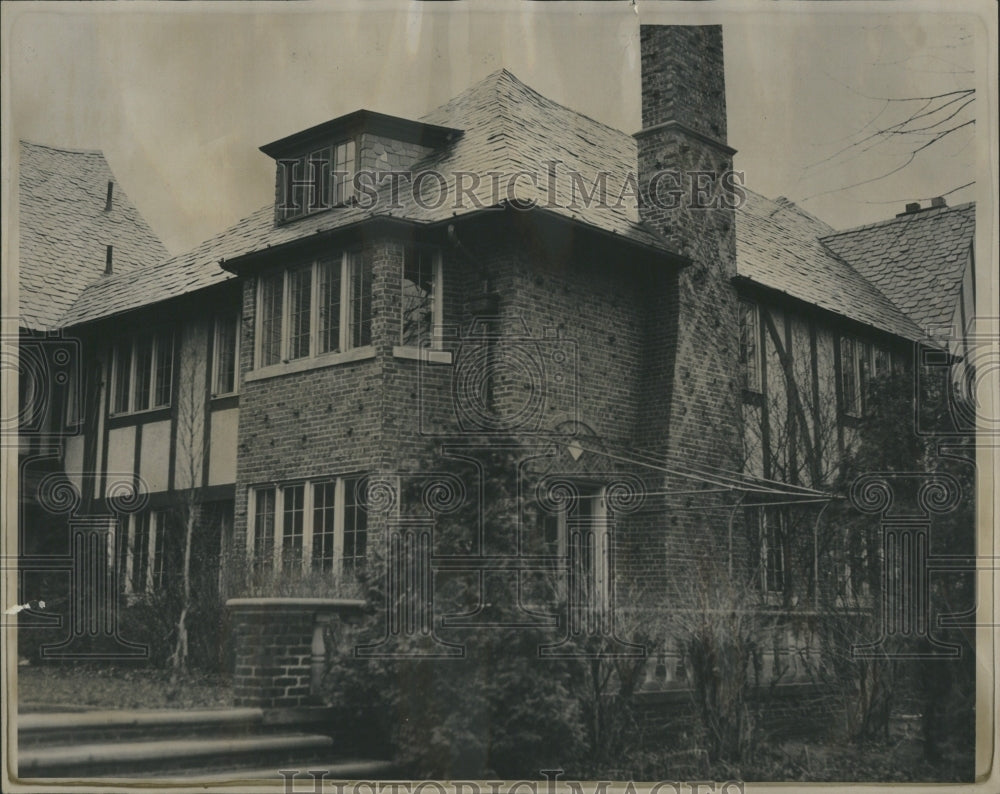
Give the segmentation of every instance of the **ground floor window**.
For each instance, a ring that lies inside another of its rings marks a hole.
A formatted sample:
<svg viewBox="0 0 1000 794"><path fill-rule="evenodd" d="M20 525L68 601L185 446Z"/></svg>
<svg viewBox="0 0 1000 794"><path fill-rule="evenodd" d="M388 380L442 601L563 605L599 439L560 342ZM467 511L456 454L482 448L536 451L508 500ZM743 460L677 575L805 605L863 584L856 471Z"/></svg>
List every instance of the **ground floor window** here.
<svg viewBox="0 0 1000 794"><path fill-rule="evenodd" d="M568 599L572 605L592 607L605 606L610 602L611 572L607 508L603 487L590 484L577 484L575 488L576 493L560 510L546 514L542 523L546 554L568 561L567 583L559 583L557 590L560 596Z"/></svg>
<svg viewBox="0 0 1000 794"><path fill-rule="evenodd" d="M785 542L786 536L786 516L784 511L778 508L762 508L758 514L761 563L760 568L760 581L762 589L765 593L781 593L785 590L786 580Z"/></svg>
<svg viewBox="0 0 1000 794"><path fill-rule="evenodd" d="M337 573L353 573L363 566L367 551L367 513L364 507L364 495L368 480L362 475L347 476L256 487L250 490L248 552L256 569L273 569L288 572L316 570Z"/></svg>
<svg viewBox="0 0 1000 794"><path fill-rule="evenodd" d="M161 510L147 510L124 518L119 526L120 540L117 546L117 556L118 576L123 592L130 595L159 592L164 588L170 568L170 532L166 512Z"/></svg>

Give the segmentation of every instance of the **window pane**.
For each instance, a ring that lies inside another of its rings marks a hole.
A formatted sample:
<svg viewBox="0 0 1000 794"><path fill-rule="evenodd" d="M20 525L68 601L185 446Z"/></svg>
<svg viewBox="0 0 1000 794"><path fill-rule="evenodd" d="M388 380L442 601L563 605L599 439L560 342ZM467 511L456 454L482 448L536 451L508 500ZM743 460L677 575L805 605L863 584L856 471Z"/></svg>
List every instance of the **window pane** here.
<svg viewBox="0 0 1000 794"><path fill-rule="evenodd" d="M239 322L239 316L235 318L223 317L217 318L216 324L215 347L215 376L213 387L213 394L225 394L235 391L236 385L236 345Z"/></svg>
<svg viewBox="0 0 1000 794"><path fill-rule="evenodd" d="M282 194L279 210L281 217L286 218L294 217L301 212L301 202L297 203L295 183L301 176L302 165L300 160L285 159L279 161L279 167L281 171Z"/></svg>
<svg viewBox="0 0 1000 794"><path fill-rule="evenodd" d="M368 486L366 478L353 478L345 480L344 495L344 532L343 569L345 573L353 573L363 568L366 558L367 536L367 513L363 506L364 489Z"/></svg>
<svg viewBox="0 0 1000 794"><path fill-rule="evenodd" d="M340 345L341 278L342 263L339 259L318 262L318 279L319 353L339 351Z"/></svg>
<svg viewBox="0 0 1000 794"><path fill-rule="evenodd" d="M876 348L874 358L873 377L884 377L888 374L890 369L889 360L889 352L883 348Z"/></svg>
<svg viewBox="0 0 1000 794"><path fill-rule="evenodd" d="M858 342L856 346L856 351L858 360L857 373L858 381L859 385L860 411L864 413L867 403L867 394L870 384L871 375L870 364L872 354L870 344Z"/></svg>
<svg viewBox="0 0 1000 794"><path fill-rule="evenodd" d="M131 583L133 592L138 593L145 591L148 566L149 544L149 528L150 516L148 512L135 515L135 532L132 547L132 570Z"/></svg>
<svg viewBox="0 0 1000 794"><path fill-rule="evenodd" d="M260 292L260 366L266 366L278 363L281 359L281 310L283 294L283 273L279 272L262 278Z"/></svg>
<svg viewBox="0 0 1000 794"><path fill-rule="evenodd" d="M274 547L275 513L275 492L273 488L256 490L254 518L254 549L255 567L269 567L273 559Z"/></svg>
<svg viewBox="0 0 1000 794"><path fill-rule="evenodd" d="M310 202L307 211L315 211L330 207L329 189L330 181L331 157L329 147L313 152L309 158L308 166L311 170L307 174L312 184Z"/></svg>
<svg viewBox="0 0 1000 794"><path fill-rule="evenodd" d="M854 414L858 413L858 388L856 372L855 347L853 339L844 336L841 340L841 356L842 386L845 412Z"/></svg>
<svg viewBox="0 0 1000 794"><path fill-rule="evenodd" d="M765 587L768 592L780 592L784 590L784 566L782 520L782 516L779 512L765 509L762 513L765 575Z"/></svg>
<svg viewBox="0 0 1000 794"><path fill-rule="evenodd" d="M153 561L152 582L154 589L159 590L163 588L165 573L168 567L167 559L168 549L168 529L165 512L159 511L154 514L155 531L155 544Z"/></svg>
<svg viewBox="0 0 1000 794"><path fill-rule="evenodd" d="M335 500L335 482L318 484L314 486L313 497L313 543L312 547L313 567L325 571L332 571L334 562Z"/></svg>
<svg viewBox="0 0 1000 794"><path fill-rule="evenodd" d="M154 404L156 407L170 405L172 379L173 349L173 333L162 333L157 336L156 357L155 384Z"/></svg>
<svg viewBox="0 0 1000 794"><path fill-rule="evenodd" d="M432 252L408 247L405 254L402 287L402 333L401 344L418 346L422 338L429 338L432 330L433 318L434 278L434 265Z"/></svg>
<svg viewBox="0 0 1000 794"><path fill-rule="evenodd" d="M115 350L115 383L113 409L114 413L121 413L129 410L129 404L131 373L131 345L123 343L117 346Z"/></svg>
<svg viewBox="0 0 1000 794"><path fill-rule="evenodd" d="M758 343L759 335L757 308L755 304L745 301L740 302L740 358L743 382L744 388L753 391L760 391L761 385L759 347Z"/></svg>
<svg viewBox="0 0 1000 794"><path fill-rule="evenodd" d="M350 341L352 348L371 344L372 282L371 264L359 253L353 252L348 255L348 264L350 273L351 285L350 309L351 315L351 334Z"/></svg>
<svg viewBox="0 0 1000 794"><path fill-rule="evenodd" d="M345 204L353 195L353 178L355 167L355 146L353 140L335 146L335 155L333 185L333 204Z"/></svg>
<svg viewBox="0 0 1000 794"><path fill-rule="evenodd" d="M312 271L312 266L293 270L288 272L289 308L289 360L294 360L308 356L310 351L310 326Z"/></svg>
<svg viewBox="0 0 1000 794"><path fill-rule="evenodd" d="M304 485L286 486L283 491L282 559L286 571L300 569L302 564L304 516Z"/></svg>
<svg viewBox="0 0 1000 794"><path fill-rule="evenodd" d="M137 339L135 345L135 394L133 406L134 410L144 410L150 408L151 385L153 365L153 340L151 336L142 336Z"/></svg>
<svg viewBox="0 0 1000 794"><path fill-rule="evenodd" d="M116 526L116 546L118 577L118 585L122 592L129 592L131 588L127 578L128 573L127 566L129 551L129 535L128 531L129 517L118 519Z"/></svg>

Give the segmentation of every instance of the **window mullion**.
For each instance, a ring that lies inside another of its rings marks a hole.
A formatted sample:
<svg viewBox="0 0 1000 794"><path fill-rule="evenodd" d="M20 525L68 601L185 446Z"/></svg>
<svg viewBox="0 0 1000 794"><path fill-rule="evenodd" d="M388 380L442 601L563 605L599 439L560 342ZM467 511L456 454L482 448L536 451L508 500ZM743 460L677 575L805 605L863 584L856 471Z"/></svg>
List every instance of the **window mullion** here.
<svg viewBox="0 0 1000 794"><path fill-rule="evenodd" d="M303 486L303 531L302 554L302 569L304 574L308 574L311 568L313 537L314 528L313 525L313 488L311 483L307 482Z"/></svg>
<svg viewBox="0 0 1000 794"><path fill-rule="evenodd" d="M247 521L246 544L246 554L248 563L253 563L254 559L254 551L256 543L256 535L258 531L256 524L256 505L258 490L250 487L247 492Z"/></svg>
<svg viewBox="0 0 1000 794"><path fill-rule="evenodd" d="M125 593L132 593L132 575L134 564L134 544L136 531L135 524L137 518L135 514L128 516L125 543L125 552L126 556L125 575Z"/></svg>
<svg viewBox="0 0 1000 794"><path fill-rule="evenodd" d="M290 360L290 305L289 270L287 269L282 273L283 281L281 307L281 317L280 321L281 331L279 346L279 360L286 363Z"/></svg>
<svg viewBox="0 0 1000 794"><path fill-rule="evenodd" d="M273 568L276 578L280 571L282 560L282 549L284 541L284 518L283 514L284 488L275 486L274 510L273 531Z"/></svg>
<svg viewBox="0 0 1000 794"><path fill-rule="evenodd" d="M345 515L344 517L345 483L343 476L336 479L334 502L334 537L333 554L334 560L333 569L338 576L343 573L343 558Z"/></svg>
<svg viewBox="0 0 1000 794"><path fill-rule="evenodd" d="M255 309L254 342L254 368L260 368L263 363L263 336L261 332L263 325L263 277L258 274L256 283L257 291L257 297Z"/></svg>
<svg viewBox="0 0 1000 794"><path fill-rule="evenodd" d="M320 281L320 271L321 265L318 259L312 263L311 283L310 306L310 332L309 355L314 356L318 354L320 349L319 340L319 303Z"/></svg>
<svg viewBox="0 0 1000 794"><path fill-rule="evenodd" d="M137 379L137 369L138 337L132 337L130 345L129 380L130 386L126 410L130 409L134 411L138 410L136 402L138 396L136 387Z"/></svg>
<svg viewBox="0 0 1000 794"><path fill-rule="evenodd" d="M350 346L351 316L352 312L351 299L351 268L349 252L345 250L342 254L341 265L341 281L340 285L341 297L339 312L339 346L341 352L346 352Z"/></svg>
<svg viewBox="0 0 1000 794"><path fill-rule="evenodd" d="M147 534L146 573L145 591L150 594L154 588L154 573L156 542L156 536L159 530L156 510L149 513L149 525Z"/></svg>

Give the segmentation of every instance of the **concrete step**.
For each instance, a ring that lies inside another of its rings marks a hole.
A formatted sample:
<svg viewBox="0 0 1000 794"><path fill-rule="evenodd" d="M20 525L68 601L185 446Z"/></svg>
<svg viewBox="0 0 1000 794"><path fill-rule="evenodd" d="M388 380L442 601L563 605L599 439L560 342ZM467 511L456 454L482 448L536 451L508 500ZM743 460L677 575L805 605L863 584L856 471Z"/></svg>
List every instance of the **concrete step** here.
<svg viewBox="0 0 1000 794"><path fill-rule="evenodd" d="M90 743L103 739L152 738L164 736L183 737L205 734L238 735L262 731L269 723L265 723L264 710L257 708L232 708L228 709L180 710L173 709L155 710L110 710L78 712L19 714L17 720L20 747ZM275 728L287 727L279 724Z"/></svg>
<svg viewBox="0 0 1000 794"><path fill-rule="evenodd" d="M279 734L243 737L164 739L148 741L125 741L18 748L18 771L20 777L109 777L158 776L171 770L211 768L213 760L227 767L262 767L266 765L292 763L300 759L309 763L310 769L316 757L330 757L334 742L330 737L317 734ZM275 771L285 766L273 766Z"/></svg>
<svg viewBox="0 0 1000 794"><path fill-rule="evenodd" d="M249 784L255 781L283 781L291 777L294 791L314 791L316 779L308 771L325 772L323 779L328 781L402 779L404 770L395 762L382 760L333 758L329 760L310 759L308 764L289 767L240 767L185 770L161 779L164 784L174 782L191 785L228 782ZM140 775L138 779L161 776L157 775ZM283 769L287 774L281 775Z"/></svg>

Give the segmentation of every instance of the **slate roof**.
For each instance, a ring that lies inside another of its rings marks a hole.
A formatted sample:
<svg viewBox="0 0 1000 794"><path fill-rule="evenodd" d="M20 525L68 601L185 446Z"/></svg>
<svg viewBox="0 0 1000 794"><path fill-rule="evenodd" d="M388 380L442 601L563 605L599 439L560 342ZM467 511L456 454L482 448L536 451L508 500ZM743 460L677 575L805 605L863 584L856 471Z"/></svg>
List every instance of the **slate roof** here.
<svg viewBox="0 0 1000 794"><path fill-rule="evenodd" d="M546 201L546 160L560 160L555 204L571 204L569 172L575 169L586 177L588 190L599 170L622 176L607 178L608 195L617 197L625 175L636 168L637 152L635 138L542 97L506 70L498 70L423 118L422 122L461 129L464 133L412 167L413 172L434 168L447 176L459 170L481 174L497 170L509 175L519 171L541 172L536 190L524 178L517 183L516 199ZM125 278L114 277L92 285L62 318L65 325L76 324L127 311L223 281L232 276L217 265L220 258L228 260L266 248L313 236L317 231L346 226L382 213L424 224L448 221L455 216L454 197L455 179L446 179L448 194L444 202L437 201L438 181L424 181L424 208L406 188L399 191L402 208L390 209L387 200L368 210L354 205L319 213L282 225L275 225L271 203L195 249L162 263L150 271ZM555 209L559 214L582 221L636 243L668 251L663 238L640 223L635 208L603 208L595 205L589 209ZM493 205L490 178L483 175L480 196L487 206ZM478 211L468 199L461 213Z"/></svg>
<svg viewBox="0 0 1000 794"><path fill-rule="evenodd" d="M627 175L636 169L637 152L634 138L546 99L505 70L497 71L422 118L422 122L464 130L461 134L413 166L413 172L434 168L447 175L461 170L482 175L489 171L545 173L545 162L558 160L556 204L564 208L553 211L642 245L670 251L665 239L639 222L636 208L597 206L568 209L571 171L583 174L589 187L598 172L609 172L608 194L616 197ZM918 324L852 266L860 257L855 251L848 257L821 243L839 237L832 228L785 199L772 200L748 191L748 201L737 213L738 274L744 278L864 324L913 340L924 336ZM456 213L450 197L439 206L421 207L406 190L401 191L402 208L390 209L388 200L369 210L354 205L320 213L278 226L270 204L195 249L137 273L103 279L89 287L63 317L67 325L105 317L197 290L234 277L218 265L220 259L228 260L372 218L376 212L425 224L449 221ZM546 200L547 179L535 188L521 179L516 198ZM439 191L438 181L428 179L424 189ZM476 211L468 201L466 212Z"/></svg>
<svg viewBox="0 0 1000 794"><path fill-rule="evenodd" d="M884 221L824 236L821 241L827 248L850 263L859 273L876 286L924 330L932 333L950 325L962 279L975 234L975 204L968 203L952 207L923 209Z"/></svg>
<svg viewBox="0 0 1000 794"><path fill-rule="evenodd" d="M739 276L861 323L913 340L923 337L922 330L881 292L848 264L821 244L820 239L835 230L783 197L773 201L747 189L747 200L737 212L737 271Z"/></svg>
<svg viewBox="0 0 1000 794"><path fill-rule="evenodd" d="M125 194L100 151L64 149L23 141L19 148L19 310L21 327L40 331L51 330L60 325L59 319L90 283L103 277L106 261L106 246L113 245L113 268L115 273L128 273L162 260L169 253ZM111 210L105 211L108 181L115 183Z"/></svg>

